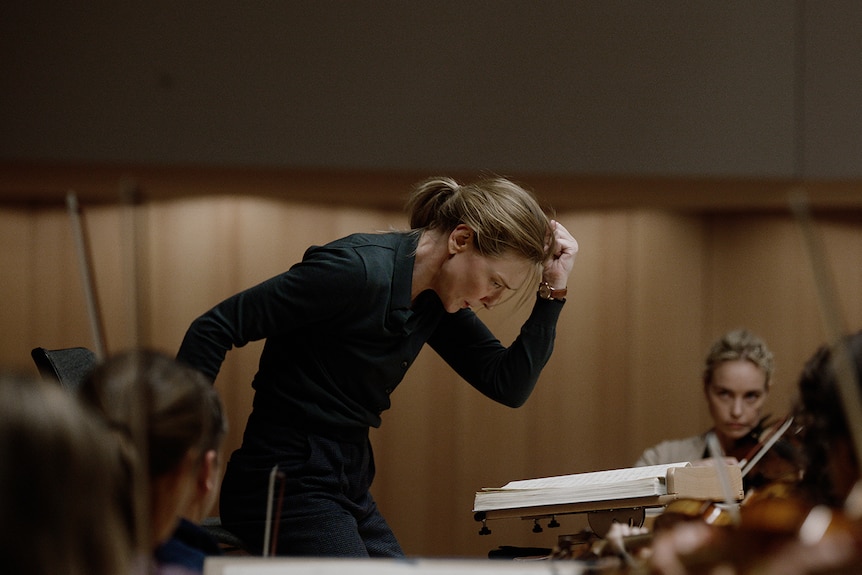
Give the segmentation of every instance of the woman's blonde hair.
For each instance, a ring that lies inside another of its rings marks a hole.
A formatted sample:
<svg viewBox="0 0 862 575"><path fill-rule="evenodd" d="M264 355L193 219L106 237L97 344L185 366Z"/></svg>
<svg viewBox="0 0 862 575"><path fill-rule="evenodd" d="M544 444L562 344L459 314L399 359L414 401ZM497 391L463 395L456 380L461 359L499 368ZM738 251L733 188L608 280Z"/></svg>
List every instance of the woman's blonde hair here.
<svg viewBox="0 0 862 575"><path fill-rule="evenodd" d="M703 374L703 382L705 386L711 385L716 368L722 363L727 361L742 360L749 361L761 370L765 376L765 388L769 389L774 369L773 354L762 339L746 329L736 329L726 333L714 342L708 353Z"/></svg>
<svg viewBox="0 0 862 575"><path fill-rule="evenodd" d="M522 257L538 266L544 262L548 253L553 253L553 235L549 218L543 211L532 194L520 186L505 178L492 176L463 186L449 177L434 177L418 183L414 188L406 205L410 226L414 230L427 229L449 232L462 223L473 229L475 246L480 254L491 257L498 257L508 252Z"/></svg>
<svg viewBox="0 0 862 575"><path fill-rule="evenodd" d="M16 375L1 375L0 380L0 550L4 572L37 575L115 575L128 572L134 553L128 503L127 471L118 446L107 427L80 404L72 394L52 383Z"/></svg>

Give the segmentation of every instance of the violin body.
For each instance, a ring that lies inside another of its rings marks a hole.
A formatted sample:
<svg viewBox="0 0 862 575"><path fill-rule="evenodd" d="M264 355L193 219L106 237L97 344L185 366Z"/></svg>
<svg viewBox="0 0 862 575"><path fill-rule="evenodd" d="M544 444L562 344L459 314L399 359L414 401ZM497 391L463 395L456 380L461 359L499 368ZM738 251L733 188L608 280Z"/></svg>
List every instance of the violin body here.
<svg viewBox="0 0 862 575"><path fill-rule="evenodd" d="M777 483L786 483L795 484L800 480L804 467L803 449L798 438L799 426L792 426L782 433L781 428L788 418L767 423L768 418L763 418L758 425L746 436L738 440L727 450L726 455L735 458L743 465L747 462L757 461L743 476L743 488L747 492ZM776 433L782 434L777 439L772 435Z"/></svg>
<svg viewBox="0 0 862 575"><path fill-rule="evenodd" d="M839 510L819 505L800 487L803 467L802 449L795 430L773 441L764 449L764 445L781 421L773 425L764 425L736 443L727 454L741 462L757 461L749 468L745 499L731 510L729 504L704 500L682 499L671 502L653 521L647 545L642 535L629 542L624 536L622 543L628 561L623 569L614 573L643 573L676 575L700 573L738 575L753 573L773 573L780 575L817 572L821 568L850 565L862 567L862 522L851 521Z"/></svg>

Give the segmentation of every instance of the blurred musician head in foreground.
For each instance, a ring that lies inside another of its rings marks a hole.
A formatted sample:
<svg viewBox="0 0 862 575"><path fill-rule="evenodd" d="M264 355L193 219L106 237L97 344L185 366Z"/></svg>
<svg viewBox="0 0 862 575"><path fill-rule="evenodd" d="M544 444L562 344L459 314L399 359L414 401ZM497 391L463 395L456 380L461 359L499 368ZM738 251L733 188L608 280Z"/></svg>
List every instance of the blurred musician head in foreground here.
<svg viewBox="0 0 862 575"><path fill-rule="evenodd" d="M757 435L762 423L762 409L768 395L774 367L772 353L762 339L746 329L736 329L726 333L714 342L707 355L703 375L703 389L713 423L712 432L716 435L725 454L738 457L756 444ZM697 460L709 457L705 433L689 438L665 441L646 450L637 461L636 466L661 464Z"/></svg>
<svg viewBox="0 0 862 575"><path fill-rule="evenodd" d="M21 575L120 575L129 572L132 553L131 533L126 508L126 476L118 448L106 427L82 407L71 394L50 383L16 376L0 375L0 554L3 572Z"/></svg>
<svg viewBox="0 0 862 575"><path fill-rule="evenodd" d="M205 555L219 554L218 545L198 524L211 509L218 491L221 469L218 451L226 428L221 402L214 388L202 374L159 352L144 350L132 350L108 358L83 382L79 392L85 403L93 407L115 432L120 444L126 446L134 466L132 481L135 497L133 506L138 544L145 557L154 552L155 562L164 570L176 565L193 572L202 572Z"/></svg>
<svg viewBox="0 0 862 575"><path fill-rule="evenodd" d="M801 437L806 459L802 485L815 502L836 506L843 505L859 477L859 468L852 429L848 422L848 416L857 421L862 415L862 405L849 405L843 385L855 385L857 390L862 376L862 330L843 339L840 345L845 347L824 346L805 364L799 383L799 393L796 410L796 419L802 429Z"/></svg>

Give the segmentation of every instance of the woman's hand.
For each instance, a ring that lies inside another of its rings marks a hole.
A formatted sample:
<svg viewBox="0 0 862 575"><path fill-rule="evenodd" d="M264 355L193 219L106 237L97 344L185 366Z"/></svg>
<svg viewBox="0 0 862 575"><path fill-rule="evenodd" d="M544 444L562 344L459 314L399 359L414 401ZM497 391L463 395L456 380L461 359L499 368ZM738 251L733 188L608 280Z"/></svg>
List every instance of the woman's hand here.
<svg viewBox="0 0 862 575"><path fill-rule="evenodd" d="M553 246L553 251L544 262L542 280L546 282L553 288L562 289L567 287L568 279L574 264L574 260L579 248L578 243L563 225L554 220L550 220L553 232L553 240L548 247Z"/></svg>

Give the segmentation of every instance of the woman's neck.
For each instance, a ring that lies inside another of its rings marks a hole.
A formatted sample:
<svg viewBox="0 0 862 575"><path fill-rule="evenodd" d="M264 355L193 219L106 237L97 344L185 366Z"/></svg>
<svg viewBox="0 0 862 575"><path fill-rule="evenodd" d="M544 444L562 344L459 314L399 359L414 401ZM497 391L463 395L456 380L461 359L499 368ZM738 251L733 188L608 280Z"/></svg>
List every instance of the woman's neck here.
<svg viewBox="0 0 862 575"><path fill-rule="evenodd" d="M447 237L437 230L426 230L421 233L417 246L414 261L411 292L411 301L415 300L418 295L428 289L432 289L443 262L448 258Z"/></svg>

